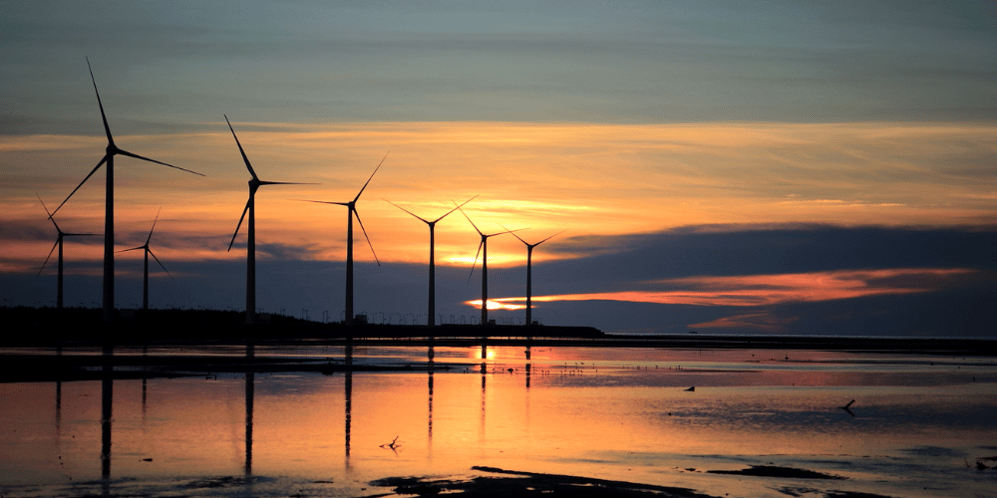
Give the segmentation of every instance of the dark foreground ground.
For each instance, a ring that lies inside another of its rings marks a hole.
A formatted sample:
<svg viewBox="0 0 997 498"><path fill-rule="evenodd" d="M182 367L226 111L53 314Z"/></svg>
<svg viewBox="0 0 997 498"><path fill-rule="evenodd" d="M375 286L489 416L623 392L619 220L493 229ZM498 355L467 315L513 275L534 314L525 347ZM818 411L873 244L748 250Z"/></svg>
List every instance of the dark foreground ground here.
<svg viewBox="0 0 997 498"><path fill-rule="evenodd" d="M304 481L248 475L175 479L170 482L131 480L79 482L68 486L0 486L7 496L47 496L53 498L78 498L82 496L166 498L191 497L274 496L298 498L333 496L351 496L355 498L418 497L453 496L463 498L528 497L661 498L726 498L730 494L672 486L667 486L567 475L541 473L476 466L468 469L467 474L414 477L388 477L365 483L341 483L330 480ZM716 471L693 469L687 471L708 474L726 474L758 481L747 484L753 489L774 490L784 496L799 498L896 498L895 496L858 491L843 477L797 468L765 465L748 467L742 470Z"/></svg>
<svg viewBox="0 0 997 498"><path fill-rule="evenodd" d="M114 324L103 323L101 310L92 308L64 308L0 307L0 323L4 324L0 339L0 346L74 346L211 345L274 344L294 345L317 344L386 344L458 346L478 345L484 341L496 345L549 345L605 347L814 349L935 353L974 356L989 356L997 354L997 337L964 339L942 338L848 337L794 335L767 336L757 335L713 335L691 332L687 334L630 336L604 333L592 327L538 325L484 325L444 324L435 326L362 323L346 326L338 322L323 323L282 315L260 314L260 324L246 325L244 313L235 311L180 309L116 310Z"/></svg>
<svg viewBox="0 0 997 498"><path fill-rule="evenodd" d="M375 486L394 487L393 493L368 495L368 497L403 496L431 496L450 494L466 498L482 498L524 496L591 497L641 498L646 497L671 498L720 498L687 488L663 486L564 475L514 471L488 467L472 467L480 474L472 477L437 476L429 477L396 477L383 479L370 483ZM842 477L801 469L772 466L753 466L743 470L727 471L705 471L709 473L742 475L768 479L772 487L791 497L818 496L833 498L890 498L884 495L839 490L817 489L809 485L800 485L798 480L823 480L831 481L842 480Z"/></svg>

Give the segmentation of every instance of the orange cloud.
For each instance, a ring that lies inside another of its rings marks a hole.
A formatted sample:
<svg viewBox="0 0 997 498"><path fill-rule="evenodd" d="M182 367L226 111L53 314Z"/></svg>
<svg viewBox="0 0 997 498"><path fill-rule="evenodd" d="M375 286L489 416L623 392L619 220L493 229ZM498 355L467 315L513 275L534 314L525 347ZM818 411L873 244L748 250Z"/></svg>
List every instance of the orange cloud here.
<svg viewBox="0 0 997 498"><path fill-rule="evenodd" d="M712 321L692 324L688 327L707 328L749 328L774 333L784 331L784 326L796 321L796 318L783 318L767 313L757 313L743 314L720 318Z"/></svg>
<svg viewBox="0 0 997 498"><path fill-rule="evenodd" d="M345 256L345 208L304 203L301 199L345 201L353 198L387 150L392 151L357 205L379 259L389 262L425 262L429 239L424 225L382 200L387 199L428 218L440 215L459 201L481 194L466 210L486 233L508 228L529 228L524 238L536 240L567 227L570 237L655 232L678 226L731 223L805 223L960 226L993 220L994 185L979 176L990 171L997 152L997 126L985 124L849 123L836 124L726 123L626 125L572 123L416 122L301 125L232 123L261 179L321 184L263 187L257 195L257 242L303 246L315 260L342 260ZM224 251L246 200L248 174L224 122L218 122L217 132L164 135L120 135L115 140L128 150L207 174L203 178L125 157L116 163L117 234L144 232L158 208L163 207L162 242L182 233L185 238L215 242L188 252L177 249L176 258L229 259L237 253ZM0 150L4 155L5 182L0 189L0 221L35 219L39 229L49 229L34 192L56 206L101 158L105 144L102 136L0 136ZM436 227L438 263L470 266L479 240L465 219L452 215ZM103 171L92 178L58 214L78 220L77 230L99 231L103 228ZM489 241L490 265L520 265L526 258L521 243L508 236ZM357 225L357 261L374 261ZM30 250L10 247L17 242L4 240L5 250L26 255ZM555 256L542 248L535 253L536 261Z"/></svg>
<svg viewBox="0 0 997 498"><path fill-rule="evenodd" d="M974 272L968 269L914 269L847 270L790 274L738 276L701 276L660 280L644 283L648 285L683 288L668 290L637 290L612 292L538 296L531 298L537 302L605 300L648 303L708 306L764 306L792 302L813 302L882 295L928 292L940 288L947 279ZM496 299L499 302L523 302L525 297Z"/></svg>

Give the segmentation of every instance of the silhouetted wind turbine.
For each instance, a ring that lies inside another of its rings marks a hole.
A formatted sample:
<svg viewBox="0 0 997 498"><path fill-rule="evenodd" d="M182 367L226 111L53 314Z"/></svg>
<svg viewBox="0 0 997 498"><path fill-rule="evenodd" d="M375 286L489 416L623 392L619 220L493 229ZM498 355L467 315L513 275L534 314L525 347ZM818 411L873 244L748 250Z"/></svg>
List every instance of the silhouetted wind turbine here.
<svg viewBox="0 0 997 498"><path fill-rule="evenodd" d="M352 326L354 317L353 312L354 305L353 264L353 217L355 215L368 242L377 263L380 266L372 245L356 209L356 203L371 180L383 163L387 156L386 154L367 181L352 201L346 202L318 201L307 201L317 203L341 205L348 207L347 242L346 281L345 310L344 309L345 321L345 325Z"/></svg>
<svg viewBox="0 0 997 498"><path fill-rule="evenodd" d="M435 325L435 232L435 225L444 218L460 207L466 204L478 196L476 195L432 221L427 220L385 199L388 202L423 222L429 226L430 240L429 265L429 287L428 310L428 318L427 325L431 327Z"/></svg>
<svg viewBox="0 0 997 498"><path fill-rule="evenodd" d="M304 183L265 181L259 179L252 167L249 160L226 115L225 116L226 121L232 133L251 178L248 182L249 188L249 195L246 205L238 223L228 248L230 252L242 223L246 217L248 211L249 217L247 229L247 275L246 298L246 323L251 324L256 323L256 290L255 267L255 193L261 185L314 185L314 183Z"/></svg>
<svg viewBox="0 0 997 498"><path fill-rule="evenodd" d="M108 323L113 322L114 297L114 155L122 155L159 164L198 175L205 176L200 173L126 151L117 147L113 139L97 88L90 63L87 57L87 63L97 98L108 143L105 150L105 154L98 164L52 213L53 216L91 176L106 162L105 226L104 234L105 241L103 271L103 322Z"/></svg>
<svg viewBox="0 0 997 498"><path fill-rule="evenodd" d="M56 229L58 234L56 242L39 270L40 275L55 249L58 247L58 260L57 295L56 306L59 311L63 308L63 249L63 241L64 237L73 236L93 236L98 234L84 233L67 233L62 231L53 218L53 213L50 213L41 198L36 194L49 217L48 219L52 222Z"/></svg>
<svg viewBox="0 0 997 498"><path fill-rule="evenodd" d="M528 326L532 325L532 317L531 313L532 307L532 272L531 268L532 252L535 247L563 232L565 230L562 230L534 244L530 244L514 233L513 234L515 237L525 244L528 250L527 269L526 309L526 325Z"/></svg>
<svg viewBox="0 0 997 498"><path fill-rule="evenodd" d="M477 259L478 254L481 254L483 263L482 268L482 290L481 325L487 325L488 321L487 314L487 239L494 236L521 230L522 229L512 230L508 230L491 234L483 234L462 209L458 208L467 220L481 237L481 241L479 244L469 277L468 282L473 274L473 270Z"/></svg>
<svg viewBox="0 0 997 498"><path fill-rule="evenodd" d="M154 229L158 221L159 211L157 211L157 214L144 245L138 246L130 249L126 249L118 252L124 252L136 250L144 250L144 267L143 290L143 310L148 310L148 300L149 294L148 290L149 284L149 255L151 255L164 271L172 278L174 278L151 250L149 246Z"/></svg>

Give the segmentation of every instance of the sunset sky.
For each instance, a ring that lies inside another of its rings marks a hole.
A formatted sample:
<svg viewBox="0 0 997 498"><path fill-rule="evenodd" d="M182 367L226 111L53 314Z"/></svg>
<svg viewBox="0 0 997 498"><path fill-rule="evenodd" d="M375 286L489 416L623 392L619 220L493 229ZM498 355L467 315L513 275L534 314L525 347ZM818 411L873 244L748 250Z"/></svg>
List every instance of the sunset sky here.
<svg viewBox="0 0 997 498"><path fill-rule="evenodd" d="M55 260L37 275L57 235L35 194L53 210L102 158L106 141L87 65L88 56L116 143L123 149L202 173L203 177L128 158L116 159L116 238L121 250L143 244L159 208L163 209L150 246L172 275L151 274L151 307L245 307L245 228L226 252L246 200L248 175L225 121L227 115L261 180L319 183L262 187L256 197L258 304L265 311L339 321L343 310L346 208L303 200L351 201L383 157L389 154L356 205L381 265L377 265L356 224L356 309L374 321L425 322L429 229L385 199L430 220L477 194L465 211L486 234L512 228L529 243L562 232L533 251L535 318L549 325L587 325L618 333L746 333L997 337L997 47L997 6L991 1L914 2L678 1L616 2L317 2L44 2L6 1L0 19L0 295L5 305L55 305ZM437 322L477 320L473 299L480 299L480 260L470 274L479 237L458 212L436 227ZM489 292L499 324L523 321L526 247L508 234L489 241ZM66 239L66 305L100 306L102 240L95 237ZM55 217L64 232L103 231L104 170L86 183ZM141 306L141 251L116 255L117 307Z"/></svg>

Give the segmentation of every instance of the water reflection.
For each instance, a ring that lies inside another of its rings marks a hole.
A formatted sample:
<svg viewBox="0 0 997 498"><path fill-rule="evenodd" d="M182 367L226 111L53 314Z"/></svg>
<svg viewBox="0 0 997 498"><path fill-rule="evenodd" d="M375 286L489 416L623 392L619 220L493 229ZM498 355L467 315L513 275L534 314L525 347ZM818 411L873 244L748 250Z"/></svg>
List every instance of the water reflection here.
<svg viewBox="0 0 997 498"><path fill-rule="evenodd" d="M149 476L294 476L341 482L393 475L424 475L466 471L469 464L651 481L695 476L667 474L666 468L717 468L770 459L796 459L812 469L836 465L822 455L840 455L841 468L823 468L833 473L875 473L902 467L922 469L926 466L909 448L940 448L929 464L934 468L958 469L994 451L982 448L997 430L992 414L997 408L997 368L991 363L969 365L956 359L943 366L938 358L884 364L820 361L759 363L750 352L728 352L717 361L700 360L700 353L622 352L612 359L606 351L583 351L573 358L563 351L529 347L453 348L431 345L407 350L408 357L426 362L426 369L369 373L362 370L375 348L334 350L345 358L345 377L300 373L256 376L251 365L212 379L193 377L142 381L140 409L136 373L120 365L127 348L88 351L103 357L99 380L55 382L55 404L51 384L9 383L0 404L7 430L0 434L0 495L24 495L4 492L4 484L34 479L92 481L92 488L78 494L100 495L99 472L107 494L125 495L118 487ZM267 346L240 345L233 353L250 361L268 354ZM397 456L378 447L396 435L403 444ZM118 375L118 397L114 400L114 375ZM32 477L17 477L28 468ZM345 467L337 464L343 450ZM882 384L892 374L893 385ZM425 405L426 418L417 412Z"/></svg>
<svg viewBox="0 0 997 498"><path fill-rule="evenodd" d="M531 386L531 368L532 364L531 359L531 347L527 344L525 351L525 359L527 360L525 365L526 381L526 389L528 390Z"/></svg>
<svg viewBox="0 0 997 498"><path fill-rule="evenodd" d="M55 433L57 449L59 448L61 437L61 429L62 417L61 413L62 399L62 382L58 380L55 382L56 386L55 420L56 435ZM62 356L62 348L58 347L56 350L56 356Z"/></svg>
<svg viewBox="0 0 997 498"><path fill-rule="evenodd" d="M109 494L109 483L111 472L112 422L113 392L113 346L104 346L103 351L104 362L102 367L103 373L101 384L101 397L102 401L101 420L102 437L101 450L101 475L104 487L104 494Z"/></svg>
<svg viewBox="0 0 997 498"><path fill-rule="evenodd" d="M345 411L344 429L345 435L345 463L347 470L350 466L350 460L352 420L352 402L353 380L353 344L347 344L345 348L345 377L344 381Z"/></svg>
<svg viewBox="0 0 997 498"><path fill-rule="evenodd" d="M142 425L144 428L146 423L147 405L147 378L143 376L142 380L141 399ZM142 352L142 356L146 358L148 351L148 347L143 345Z"/></svg>
<svg viewBox="0 0 997 498"><path fill-rule="evenodd" d="M253 370L252 360L255 356L255 345L250 343L246 347L247 369L245 375L245 455L244 472L247 476L252 474L253 440L253 423L255 388L255 373Z"/></svg>
<svg viewBox="0 0 997 498"><path fill-rule="evenodd" d="M433 398L434 386L435 354L434 347L431 343L428 348L427 356L428 388L428 421L427 444L427 450L431 450L432 446L433 428Z"/></svg>
<svg viewBox="0 0 997 498"><path fill-rule="evenodd" d="M484 360L486 356L485 345L482 345L482 353L481 353L483 361L480 365L481 385L481 402L480 419L479 442L483 442L485 438L486 420L486 396L487 374L487 364Z"/></svg>

